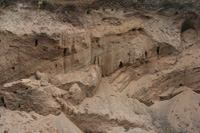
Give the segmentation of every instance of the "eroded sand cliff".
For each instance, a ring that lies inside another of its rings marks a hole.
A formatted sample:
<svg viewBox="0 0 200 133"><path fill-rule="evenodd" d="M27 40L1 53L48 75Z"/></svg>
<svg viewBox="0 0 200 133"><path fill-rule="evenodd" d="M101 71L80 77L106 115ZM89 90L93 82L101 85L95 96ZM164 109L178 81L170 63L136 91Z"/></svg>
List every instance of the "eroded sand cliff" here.
<svg viewBox="0 0 200 133"><path fill-rule="evenodd" d="M19 0L15 1L10 0L7 5L0 8L0 107L0 132L5 133L25 133L29 132L60 133L125 133L149 133L166 132L199 133L200 129L200 51L199 34L200 30L199 7L199 2L194 0L192 1L183 0L171 1L157 1L153 0L147 1L121 0L101 0L93 3L83 4L53 4L45 3L39 10L37 6L37 2L33 0L28 2Z"/></svg>

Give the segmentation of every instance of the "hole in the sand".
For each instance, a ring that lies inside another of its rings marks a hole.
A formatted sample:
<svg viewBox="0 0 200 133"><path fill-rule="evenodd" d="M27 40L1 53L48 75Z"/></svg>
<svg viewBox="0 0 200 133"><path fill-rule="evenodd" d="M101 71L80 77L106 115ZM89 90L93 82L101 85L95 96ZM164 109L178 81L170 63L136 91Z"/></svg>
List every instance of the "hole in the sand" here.
<svg viewBox="0 0 200 133"><path fill-rule="evenodd" d="M121 60L119 66L121 69L123 66L123 62Z"/></svg>
<svg viewBox="0 0 200 133"><path fill-rule="evenodd" d="M161 54L160 53L160 47L158 45L157 50L157 55Z"/></svg>
<svg viewBox="0 0 200 133"><path fill-rule="evenodd" d="M56 67L59 65L55 64L55 68Z"/></svg>
<svg viewBox="0 0 200 133"><path fill-rule="evenodd" d="M38 45L38 39L36 39L35 42L35 47L39 46Z"/></svg>
<svg viewBox="0 0 200 133"><path fill-rule="evenodd" d="M19 104L18 107L19 108L22 106Z"/></svg>
<svg viewBox="0 0 200 133"><path fill-rule="evenodd" d="M192 22L188 21L186 21L182 24L181 33L189 29L191 29L195 30L195 28Z"/></svg>
<svg viewBox="0 0 200 133"><path fill-rule="evenodd" d="M15 70L15 67L12 67L12 70Z"/></svg>
<svg viewBox="0 0 200 133"><path fill-rule="evenodd" d="M88 9L86 13L89 15L91 13L90 9L89 11Z"/></svg>
<svg viewBox="0 0 200 133"><path fill-rule="evenodd" d="M137 30L141 31L144 29L140 28Z"/></svg>
<svg viewBox="0 0 200 133"><path fill-rule="evenodd" d="M4 97L1 97L1 101L5 108L6 108L6 106L5 102Z"/></svg>
<svg viewBox="0 0 200 133"><path fill-rule="evenodd" d="M132 31L136 31L136 29L134 28L132 28Z"/></svg>
<svg viewBox="0 0 200 133"><path fill-rule="evenodd" d="M110 10L113 11L113 9Z"/></svg>
<svg viewBox="0 0 200 133"><path fill-rule="evenodd" d="M14 90L14 94L17 94L16 90L15 92Z"/></svg>
<svg viewBox="0 0 200 133"><path fill-rule="evenodd" d="M67 54L67 49L65 47L63 52L64 56L68 55Z"/></svg>
<svg viewBox="0 0 200 133"><path fill-rule="evenodd" d="M147 58L148 54L146 50L145 53L145 58Z"/></svg>
<svg viewBox="0 0 200 133"><path fill-rule="evenodd" d="M181 83L179 86L180 87L185 85Z"/></svg>
<svg viewBox="0 0 200 133"><path fill-rule="evenodd" d="M28 87L24 88L27 90L28 90Z"/></svg>

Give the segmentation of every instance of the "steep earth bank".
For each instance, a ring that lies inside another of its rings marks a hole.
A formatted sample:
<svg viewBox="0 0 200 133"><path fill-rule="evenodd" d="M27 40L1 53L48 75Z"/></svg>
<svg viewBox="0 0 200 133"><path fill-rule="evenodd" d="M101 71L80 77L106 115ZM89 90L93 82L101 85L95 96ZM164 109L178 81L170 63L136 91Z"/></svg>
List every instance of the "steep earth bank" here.
<svg viewBox="0 0 200 133"><path fill-rule="evenodd" d="M25 132L34 132L77 133L81 132L88 133L135 133L180 132L199 133L200 129L200 53L199 33L200 31L199 2L194 0L190 1L185 0L167 1L144 0L142 1L126 0L122 1L118 0L101 0L93 3L81 4L54 4L44 3L39 10L35 0L27 2L19 0L15 2L11 0L0 9L0 104L0 132L8 133Z"/></svg>

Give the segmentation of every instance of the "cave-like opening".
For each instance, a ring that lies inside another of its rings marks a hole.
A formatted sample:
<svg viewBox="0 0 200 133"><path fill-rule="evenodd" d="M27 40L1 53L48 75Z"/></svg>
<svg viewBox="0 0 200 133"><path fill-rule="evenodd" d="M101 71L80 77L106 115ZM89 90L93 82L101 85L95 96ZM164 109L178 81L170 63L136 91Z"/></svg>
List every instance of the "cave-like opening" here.
<svg viewBox="0 0 200 133"><path fill-rule="evenodd" d="M119 68L122 68L123 66L123 62L121 61L120 60Z"/></svg>
<svg viewBox="0 0 200 133"><path fill-rule="evenodd" d="M36 39L35 42L35 47L39 46L38 45L38 39Z"/></svg>
<svg viewBox="0 0 200 133"><path fill-rule="evenodd" d="M160 47L158 45L157 50L157 55L161 54L160 53Z"/></svg>
<svg viewBox="0 0 200 133"><path fill-rule="evenodd" d="M64 56L68 55L67 54L67 49L65 47L63 52Z"/></svg>
<svg viewBox="0 0 200 133"><path fill-rule="evenodd" d="M187 30L190 29L196 30L195 29L195 28L192 22L190 21L185 21L182 25L181 29L181 33L182 33Z"/></svg>

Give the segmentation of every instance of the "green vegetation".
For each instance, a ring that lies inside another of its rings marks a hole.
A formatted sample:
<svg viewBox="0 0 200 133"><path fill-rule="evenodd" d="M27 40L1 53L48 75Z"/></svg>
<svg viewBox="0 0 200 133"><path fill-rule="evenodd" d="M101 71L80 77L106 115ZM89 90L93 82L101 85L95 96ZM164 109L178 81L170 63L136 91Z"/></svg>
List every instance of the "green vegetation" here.
<svg viewBox="0 0 200 133"><path fill-rule="evenodd" d="M2 4L6 4L5 0L0 0L0 7L4 5Z"/></svg>
<svg viewBox="0 0 200 133"><path fill-rule="evenodd" d="M38 4L38 9L40 9L40 8L43 3L43 1L39 1Z"/></svg>
<svg viewBox="0 0 200 133"><path fill-rule="evenodd" d="M126 94L129 99L130 97L129 93L128 92L127 94Z"/></svg>

